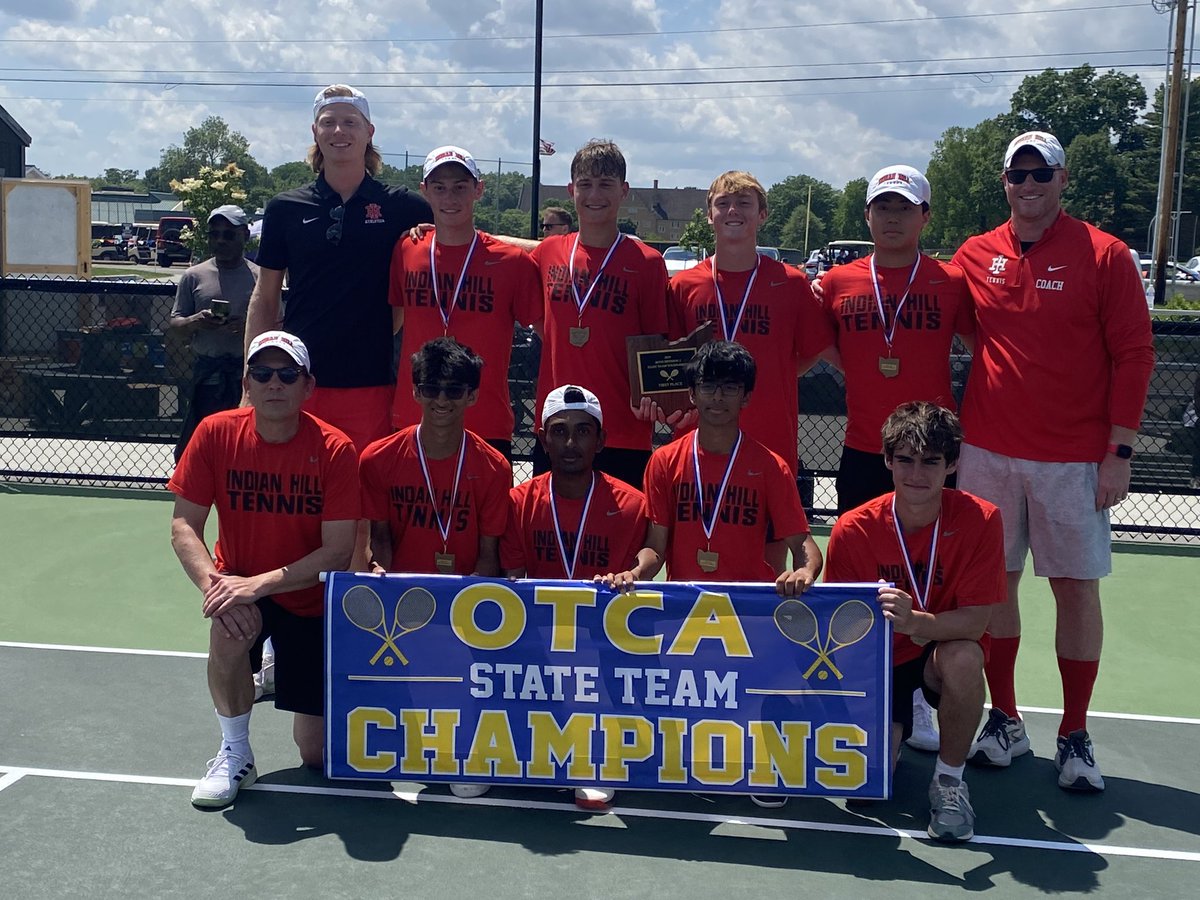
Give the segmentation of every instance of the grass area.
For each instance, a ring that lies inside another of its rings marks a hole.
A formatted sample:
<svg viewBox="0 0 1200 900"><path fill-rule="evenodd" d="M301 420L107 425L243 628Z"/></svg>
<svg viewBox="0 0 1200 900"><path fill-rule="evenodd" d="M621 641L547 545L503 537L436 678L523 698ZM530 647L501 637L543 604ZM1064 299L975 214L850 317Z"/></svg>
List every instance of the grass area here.
<svg viewBox="0 0 1200 900"><path fill-rule="evenodd" d="M109 266L95 265L92 269L93 277L131 276L136 276L142 280L170 280L170 275L156 271L152 273L134 266Z"/></svg>

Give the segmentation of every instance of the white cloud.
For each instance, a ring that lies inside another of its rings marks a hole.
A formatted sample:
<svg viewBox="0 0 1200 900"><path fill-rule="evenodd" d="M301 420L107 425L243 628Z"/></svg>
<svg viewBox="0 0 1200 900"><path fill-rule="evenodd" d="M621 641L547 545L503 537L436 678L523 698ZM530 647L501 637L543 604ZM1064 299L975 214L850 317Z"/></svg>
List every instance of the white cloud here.
<svg viewBox="0 0 1200 900"><path fill-rule="evenodd" d="M1135 66L1151 91L1160 78L1168 23L1143 0L1126 0L1123 9L1078 10L1106 0L893 0L843 0L838 4L776 0L594 0L587 4L546 3L542 136L557 143L559 154L542 160L544 181L565 182L573 149L595 135L613 138L625 148L634 184L704 185L725 168L748 168L768 183L803 172L839 185L897 160L924 166L940 133L953 124L969 126L1004 109L1023 72L1090 61L1099 69ZM318 87L336 80L363 86L372 102L378 141L386 153L421 155L440 143L462 143L481 159L529 160L531 151L533 0L414 1L399 7L383 0L294 0L286 8L222 0L200 3L166 0L128 11L95 2L0 0L0 50L7 70L0 101L35 139L28 160L52 171L98 172L107 165L144 170L204 116L217 114L249 138L256 159L269 167L302 157L308 144L310 100ZM19 79L71 78L80 84ZM980 74L933 77L969 69ZM728 83L773 78L773 83Z"/></svg>

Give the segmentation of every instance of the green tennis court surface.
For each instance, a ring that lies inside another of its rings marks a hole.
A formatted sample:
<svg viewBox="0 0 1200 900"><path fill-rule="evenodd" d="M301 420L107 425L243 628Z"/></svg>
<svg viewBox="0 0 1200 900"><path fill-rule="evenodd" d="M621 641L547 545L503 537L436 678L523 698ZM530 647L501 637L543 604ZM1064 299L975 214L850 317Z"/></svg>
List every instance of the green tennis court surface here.
<svg viewBox="0 0 1200 900"><path fill-rule="evenodd" d="M597 817L576 811L567 791L498 788L479 800L459 801L438 785L331 782L298 768L287 715L259 703L251 729L261 780L226 811L192 810L189 793L219 739L204 681L205 629L196 595L170 552L167 502L39 493L0 493L0 539L5 585L0 601L0 849L0 892L8 898L217 896L360 897L381 892L417 897L579 897L938 896L967 889L1002 896L1082 892L1133 897L1179 897L1200 875L1200 712L1194 656L1199 635L1192 612L1197 561L1190 557L1120 553L1106 586L1106 651L1093 709L1107 712L1089 721L1109 790L1100 796L1076 796L1056 788L1051 759L1057 715L1033 711L1026 716L1034 750L1005 770L968 768L967 779L978 818L976 842L963 846L939 846L924 839L932 755L905 750L896 778L896 799L857 811L824 799L794 800L782 810L760 810L744 798L622 791L615 812ZM1023 606L1026 632L1019 669L1019 697L1030 709L1052 709L1061 703L1050 637L1051 602L1044 584L1029 578Z"/></svg>

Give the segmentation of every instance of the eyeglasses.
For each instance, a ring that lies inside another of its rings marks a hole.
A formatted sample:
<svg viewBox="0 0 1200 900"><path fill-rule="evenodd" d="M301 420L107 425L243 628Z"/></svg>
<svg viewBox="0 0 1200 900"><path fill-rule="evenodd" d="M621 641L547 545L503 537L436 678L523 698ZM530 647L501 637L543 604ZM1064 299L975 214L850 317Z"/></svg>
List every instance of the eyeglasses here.
<svg viewBox="0 0 1200 900"><path fill-rule="evenodd" d="M1056 172L1061 170L1057 167L1041 167L1032 169L1010 169L1005 171L1005 177L1010 185L1022 185L1031 174L1035 182L1043 184L1048 183L1052 180Z"/></svg>
<svg viewBox="0 0 1200 900"><path fill-rule="evenodd" d="M335 245L339 245L342 235L342 222L344 214L344 206L340 205L329 210L329 215L335 221L328 229L326 233L326 239Z"/></svg>
<svg viewBox="0 0 1200 900"><path fill-rule="evenodd" d="M541 230L545 231L551 228L558 227L567 227L567 223L557 222L544 222L544 221L540 223Z"/></svg>
<svg viewBox="0 0 1200 900"><path fill-rule="evenodd" d="M265 384L271 381L272 375L278 375L280 381L286 385L294 384L301 376L306 374L306 370L301 367L290 366L286 367L273 367L265 365L253 365L248 367L248 373L254 381Z"/></svg>
<svg viewBox="0 0 1200 900"><path fill-rule="evenodd" d="M743 384L733 382L714 383L710 382L696 382L694 390L699 397L712 398L719 392L721 397L725 399L734 399L744 390Z"/></svg>
<svg viewBox="0 0 1200 900"><path fill-rule="evenodd" d="M436 399L440 394L444 394L447 399L454 401L462 399L472 388L460 383L437 384L433 383L423 383L416 386L421 398L431 400Z"/></svg>
<svg viewBox="0 0 1200 900"><path fill-rule="evenodd" d="M238 229L216 229L207 231L207 237L211 240L223 239L224 240L234 240L239 234Z"/></svg>

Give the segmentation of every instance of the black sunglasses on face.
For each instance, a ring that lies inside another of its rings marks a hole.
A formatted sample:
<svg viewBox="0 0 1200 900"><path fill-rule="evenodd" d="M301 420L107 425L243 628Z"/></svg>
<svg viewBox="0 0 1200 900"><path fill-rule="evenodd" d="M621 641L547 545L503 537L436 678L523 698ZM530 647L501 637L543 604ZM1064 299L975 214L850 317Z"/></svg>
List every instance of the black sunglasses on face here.
<svg viewBox="0 0 1200 900"><path fill-rule="evenodd" d="M248 373L254 381L265 384L269 382L273 375L278 375L280 381L286 385L294 384L305 372L304 368L294 366L282 367L273 367L265 365L253 365L248 367Z"/></svg>
<svg viewBox="0 0 1200 900"><path fill-rule="evenodd" d="M344 214L344 206L340 205L329 210L330 217L334 220L334 224L329 227L326 233L326 239L335 245L339 245L342 234L342 222Z"/></svg>
<svg viewBox="0 0 1200 900"><path fill-rule="evenodd" d="M444 394L449 400L456 401L461 399L471 390L468 386L458 383L443 384L423 383L416 386L421 398L431 400L436 399L440 394Z"/></svg>
<svg viewBox="0 0 1200 900"><path fill-rule="evenodd" d="M227 240L232 240L236 238L239 233L237 229L212 229L207 232L207 235L210 240L222 239Z"/></svg>
<svg viewBox="0 0 1200 900"><path fill-rule="evenodd" d="M565 227L567 223L551 222L541 222L540 226L542 230L546 230L550 228L557 227Z"/></svg>
<svg viewBox="0 0 1200 900"><path fill-rule="evenodd" d="M1043 184L1050 182L1059 168L1055 167L1041 167L1027 170L1021 169L1010 169L1005 171L1005 176L1009 184L1016 185L1024 184L1028 176L1032 175L1035 182Z"/></svg>

